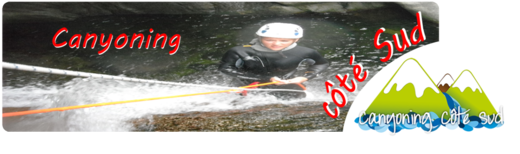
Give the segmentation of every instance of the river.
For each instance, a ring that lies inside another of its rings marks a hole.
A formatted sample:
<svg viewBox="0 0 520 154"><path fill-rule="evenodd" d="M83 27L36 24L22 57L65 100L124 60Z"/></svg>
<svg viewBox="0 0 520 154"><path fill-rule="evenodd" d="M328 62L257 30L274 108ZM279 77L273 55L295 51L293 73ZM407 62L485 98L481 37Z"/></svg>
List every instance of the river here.
<svg viewBox="0 0 520 154"><path fill-rule="evenodd" d="M3 24L3 61L38 66L137 78L197 84L226 86L230 79L217 71L218 64L225 51L234 46L246 44L253 38L256 31L261 25L272 22L287 22L301 25L305 29L304 38L297 44L315 49L331 62L331 67L320 76L306 83L309 96L304 99L285 101L263 93L244 97L233 94L216 94L159 100L108 106L3 118L3 126L6 131L341 131L348 106L343 108L338 119L328 117L321 106L324 101L331 101L330 95L325 92L324 82L328 80L336 81L334 75L352 73L352 67L348 63L348 56L355 54L357 64L362 64L363 68L370 71L367 81L358 83L357 91L348 94L349 101L353 101L356 95L370 79L374 75L387 64L380 61L387 53L386 48L379 50L373 46L374 33L383 26L387 31L381 35L381 40L392 40L392 34L404 28L409 32L417 24L415 16L406 12L389 9L382 10L340 14L303 14L287 16L259 15L148 15L87 17L68 22L19 24ZM2 105L4 112L34 109L40 109L165 96L221 90L201 87L196 87L138 83L123 81L71 77L3 69L2 75ZM178 52L173 55L168 55L169 48L131 49L127 46L121 49L116 49L112 46L106 53L98 56L98 51L102 49L99 44L94 48L57 48L52 45L52 37L62 27L68 28L68 33L63 33L58 42L68 40L73 34L100 33L117 35L138 33L149 34L149 29L153 27L154 33L180 34L182 39ZM438 24L425 22L424 27L427 39L424 43L393 54L394 59L418 47L438 41ZM158 121L168 118L182 119L174 124L176 129L160 128Z"/></svg>

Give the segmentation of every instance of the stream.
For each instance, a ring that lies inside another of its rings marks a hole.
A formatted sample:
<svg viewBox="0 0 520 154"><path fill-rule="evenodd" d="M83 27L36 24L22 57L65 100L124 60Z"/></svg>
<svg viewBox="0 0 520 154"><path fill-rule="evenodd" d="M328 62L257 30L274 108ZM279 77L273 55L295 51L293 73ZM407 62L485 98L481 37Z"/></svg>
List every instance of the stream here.
<svg viewBox="0 0 520 154"><path fill-rule="evenodd" d="M297 44L318 50L332 65L319 77L306 82L308 97L295 100L278 100L273 96L263 93L253 94L243 97L233 93L225 93L157 100L64 111L3 118L3 128L7 131L341 131L350 104L341 109L341 115L336 119L329 118L322 109L322 102L331 100L330 94L325 92L324 82L328 80L335 81L335 74L352 74L352 68L349 64L349 56L355 54L355 64L360 64L370 73L366 81L358 83L357 91L348 94L349 102L353 101L356 95L377 72L391 61L384 63L379 60L387 55L387 49L376 50L373 44L375 32L383 26L386 30L381 36L380 40L392 40L392 34L404 28L409 32L417 24L415 16L406 12L390 9L383 9L376 11L339 14L320 13L285 16L261 15L163 15L104 16L79 18L75 21L31 24L3 24L3 61L7 62L53 68L145 79L206 85L227 86L231 79L217 71L220 59L229 48L246 44L255 37L254 34L259 27L269 22L285 22L298 24L304 28L304 38ZM223 90L192 86L181 86L74 77L2 69L2 105L4 113L11 112L147 98ZM54 47L52 43L53 36L62 27L68 28L68 33L62 33L57 42L67 41L76 33L84 37L86 33L111 34L115 37L123 33L130 35L137 33L150 34L148 29L153 28L154 33L164 33L170 36L179 33L182 37L178 52L169 56L170 47L142 49L125 47L117 50L113 45L105 54L97 55L102 48L97 42L94 49L90 49L90 41L87 48ZM394 52L392 60L418 47L438 41L439 31L438 24L424 22L424 28L427 40L402 52Z"/></svg>

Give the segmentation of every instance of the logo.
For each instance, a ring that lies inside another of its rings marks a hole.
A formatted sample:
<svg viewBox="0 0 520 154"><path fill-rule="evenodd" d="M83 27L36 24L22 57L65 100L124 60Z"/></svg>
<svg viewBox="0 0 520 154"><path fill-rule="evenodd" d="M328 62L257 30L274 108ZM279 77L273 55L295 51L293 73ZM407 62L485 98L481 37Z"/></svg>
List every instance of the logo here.
<svg viewBox="0 0 520 154"><path fill-rule="evenodd" d="M343 149L349 152L367 151L367 153L382 153L397 150L407 153L413 152L440 153L484 153L500 138L510 122L517 106L519 90L519 84L518 70L510 55L498 46L484 40L468 38L451 38L419 47L395 59L383 68L372 72L374 75L359 92L348 111L341 137Z"/></svg>
<svg viewBox="0 0 520 154"><path fill-rule="evenodd" d="M448 129L462 129L469 132L479 128L485 127L491 129L504 125L502 106L499 112L494 108L476 78L470 70L463 70L455 80L449 78L445 78L448 74L445 75L438 84L435 84L431 78L417 60L413 58L409 58L403 62L381 91L367 109L359 114L355 121L362 130L374 130L378 132L384 132L388 130L393 133L397 133L403 130L410 129L421 129L428 132L434 131L444 127Z"/></svg>

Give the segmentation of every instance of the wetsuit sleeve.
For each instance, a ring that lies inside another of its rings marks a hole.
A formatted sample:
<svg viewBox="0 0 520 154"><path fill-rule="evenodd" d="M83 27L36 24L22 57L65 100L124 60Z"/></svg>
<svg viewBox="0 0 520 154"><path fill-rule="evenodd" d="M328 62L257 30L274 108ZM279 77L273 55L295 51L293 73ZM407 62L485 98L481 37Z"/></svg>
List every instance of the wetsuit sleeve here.
<svg viewBox="0 0 520 154"><path fill-rule="evenodd" d="M221 60L218 70L223 73L230 76L242 79L253 80L269 80L269 78L243 70L239 69L236 65L237 61L242 58L241 57L237 51L232 49L228 50Z"/></svg>
<svg viewBox="0 0 520 154"><path fill-rule="evenodd" d="M314 78L320 73L325 70L329 67L329 62L324 58L315 50L314 50L309 54L309 58L313 59L316 63L308 68L304 76L305 77L308 79L310 79Z"/></svg>

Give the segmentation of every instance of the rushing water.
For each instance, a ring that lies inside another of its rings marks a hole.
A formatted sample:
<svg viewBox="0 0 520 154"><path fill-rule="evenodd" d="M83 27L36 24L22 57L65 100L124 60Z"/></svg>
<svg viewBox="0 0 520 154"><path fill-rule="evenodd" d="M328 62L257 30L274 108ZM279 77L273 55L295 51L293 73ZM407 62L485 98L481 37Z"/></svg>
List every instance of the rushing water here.
<svg viewBox="0 0 520 154"><path fill-rule="evenodd" d="M340 14L307 14L287 16L237 15L182 15L160 16L110 16L81 18L71 22L28 24L3 24L3 61L47 67L155 80L226 86L230 79L219 73L216 69L222 55L231 47L246 44L253 38L256 31L261 25L272 22L288 22L301 25L305 30L304 37L298 44L316 49L331 62L331 66L319 77L307 83L309 98L288 101L278 100L271 95L257 94L244 98L234 94L216 94L150 101L31 115L3 118L3 127L8 131L131 131L135 128L128 120L139 118L151 118L151 115L185 113L196 111L207 112L225 112L229 110L242 110L272 104L278 104L298 106L304 104L319 111L321 119L331 119L321 110L321 102L331 99L322 86L325 80L336 80L334 75L352 73L352 68L348 63L348 56L356 54L356 63L362 64L370 73L368 80L387 64L378 60L387 55L386 48L378 50L373 47L373 37L378 28L385 27L387 33L381 35L381 41L393 39L390 35L405 27L409 33L416 24L415 16L405 12L390 9L372 12ZM3 82L2 104L4 112L31 109L39 109L117 101L221 90L196 87L149 84L120 81L69 77L3 69ZM58 42L67 41L74 34L80 34L84 37L86 33L106 34L111 33L115 37L123 33L130 35L137 33L149 34L149 29L153 27L154 33L180 34L182 39L179 50L175 55L168 55L170 48L130 49L128 45L122 49L115 49L113 45L104 55L96 54L101 48L97 42L95 49L86 48L72 49L67 46L60 48L52 47L52 37L61 27L65 27L70 31L61 35ZM438 25L425 22L426 42L421 42L419 47L438 40ZM298 128L297 131L337 131L342 129L343 123L321 129ZM276 118L281 117L273 110L255 119ZM351 102L367 81L358 84L358 91L348 94ZM301 123L318 123L323 120L301 118ZM394 52L393 59L419 46L414 46L402 53ZM277 131L276 127L264 131Z"/></svg>

